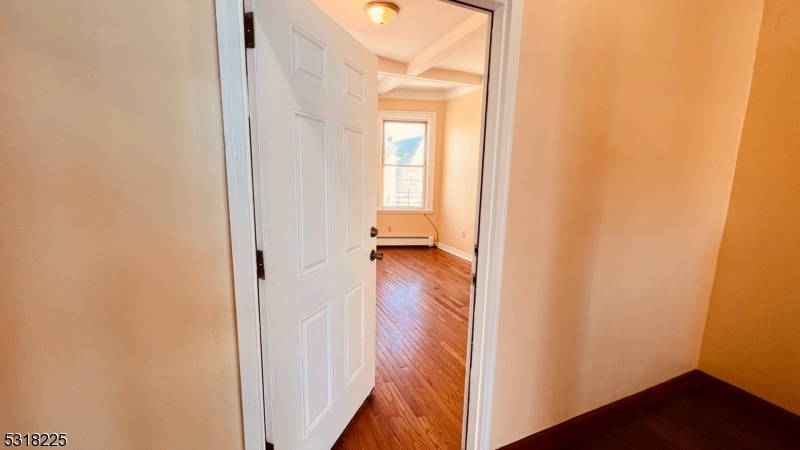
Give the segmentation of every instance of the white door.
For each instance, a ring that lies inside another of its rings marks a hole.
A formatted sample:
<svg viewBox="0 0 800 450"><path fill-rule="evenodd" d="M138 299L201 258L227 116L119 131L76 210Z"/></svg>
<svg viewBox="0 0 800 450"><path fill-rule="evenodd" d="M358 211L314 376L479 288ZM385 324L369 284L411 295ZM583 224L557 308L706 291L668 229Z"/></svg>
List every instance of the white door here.
<svg viewBox="0 0 800 450"><path fill-rule="evenodd" d="M258 125L254 147L260 186L256 198L264 220L260 242L264 247L266 279L266 324L269 361L265 361L270 385L273 439L276 449L330 449L375 385L375 263L369 259L376 242L370 235L370 227L376 225L377 179L376 129L377 111L377 58L309 0L257 0L253 2L256 37L254 65Z"/></svg>

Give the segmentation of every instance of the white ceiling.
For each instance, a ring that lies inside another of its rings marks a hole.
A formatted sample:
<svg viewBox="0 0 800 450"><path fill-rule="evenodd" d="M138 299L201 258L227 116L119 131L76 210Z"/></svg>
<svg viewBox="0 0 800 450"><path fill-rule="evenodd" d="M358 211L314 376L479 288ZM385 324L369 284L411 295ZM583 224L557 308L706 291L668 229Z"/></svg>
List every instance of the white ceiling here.
<svg viewBox="0 0 800 450"><path fill-rule="evenodd" d="M451 70L479 74L483 74L484 70L487 37L487 26L483 25L479 36L474 37L465 43L461 49L439 63L434 67Z"/></svg>
<svg viewBox="0 0 800 450"><path fill-rule="evenodd" d="M380 58L379 93L381 97L432 100L447 100L482 87L487 38L486 15L437 0L392 0L401 8L398 16L389 24L380 26L370 21L363 8L371 0L311 0L366 47Z"/></svg>

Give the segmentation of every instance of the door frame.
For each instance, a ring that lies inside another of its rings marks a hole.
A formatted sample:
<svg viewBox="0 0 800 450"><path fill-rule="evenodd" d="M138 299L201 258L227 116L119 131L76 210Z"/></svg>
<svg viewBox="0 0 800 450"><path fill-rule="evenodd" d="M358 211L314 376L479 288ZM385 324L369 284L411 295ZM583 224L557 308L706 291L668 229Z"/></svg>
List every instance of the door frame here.
<svg viewBox="0 0 800 450"><path fill-rule="evenodd" d="M462 447L471 450L489 450L491 423L507 209L522 23L523 0L441 0L463 6L492 11L491 48L484 115L484 135L478 227L480 235L475 275L474 302L471 312L467 367L464 433ZM215 0L225 158L227 181L243 426L244 450L263 450L271 436L271 413L268 384L262 369L263 360L268 357L266 342L262 342L262 311L258 296L258 281L256 267L256 217L249 123L250 111L243 18L245 7L243 0Z"/></svg>

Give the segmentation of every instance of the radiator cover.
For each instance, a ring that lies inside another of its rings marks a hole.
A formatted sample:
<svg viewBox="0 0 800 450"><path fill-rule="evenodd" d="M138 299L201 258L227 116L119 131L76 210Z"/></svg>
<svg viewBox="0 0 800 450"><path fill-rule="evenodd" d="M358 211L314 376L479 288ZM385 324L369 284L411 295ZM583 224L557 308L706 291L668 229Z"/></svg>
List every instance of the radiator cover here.
<svg viewBox="0 0 800 450"><path fill-rule="evenodd" d="M417 246L434 247L434 241L433 236L379 236L376 238L377 242L377 246Z"/></svg>

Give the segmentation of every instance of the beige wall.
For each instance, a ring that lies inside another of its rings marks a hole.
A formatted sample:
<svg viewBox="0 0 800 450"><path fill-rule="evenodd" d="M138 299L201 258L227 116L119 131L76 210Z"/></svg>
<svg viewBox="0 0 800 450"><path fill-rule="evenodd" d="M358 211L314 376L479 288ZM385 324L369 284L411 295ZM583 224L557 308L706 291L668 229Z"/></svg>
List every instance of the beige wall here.
<svg viewBox="0 0 800 450"><path fill-rule="evenodd" d="M446 102L445 107L444 143L441 174L440 207L439 230L440 242L468 253L473 253L474 234L475 228L479 163L481 147L480 143L483 96L483 90L478 90Z"/></svg>
<svg viewBox="0 0 800 450"><path fill-rule="evenodd" d="M378 110L413 111L436 112L436 141L433 212L427 216L439 228L441 212L441 189L444 136L445 112L445 102L390 99L379 99ZM435 229L423 214L411 213L382 213L378 212L378 228L381 236L401 235L405 236L414 235L435 236Z"/></svg>
<svg viewBox="0 0 800 450"><path fill-rule="evenodd" d="M243 447L222 133L213 0L191 1L6 0L0 3L0 265L0 426L4 432L66 432L71 446L83 449L235 449Z"/></svg>
<svg viewBox="0 0 800 450"><path fill-rule="evenodd" d="M749 102L736 169L727 221L723 238L700 360L701 369L800 415L800 81L800 4L795 0L766 0Z"/></svg>
<svg viewBox="0 0 800 450"><path fill-rule="evenodd" d="M693 369L697 363L747 101L762 11L762 0L705 0L690 2L632 1L528 0L525 5L503 281L491 443L495 448Z"/></svg>

